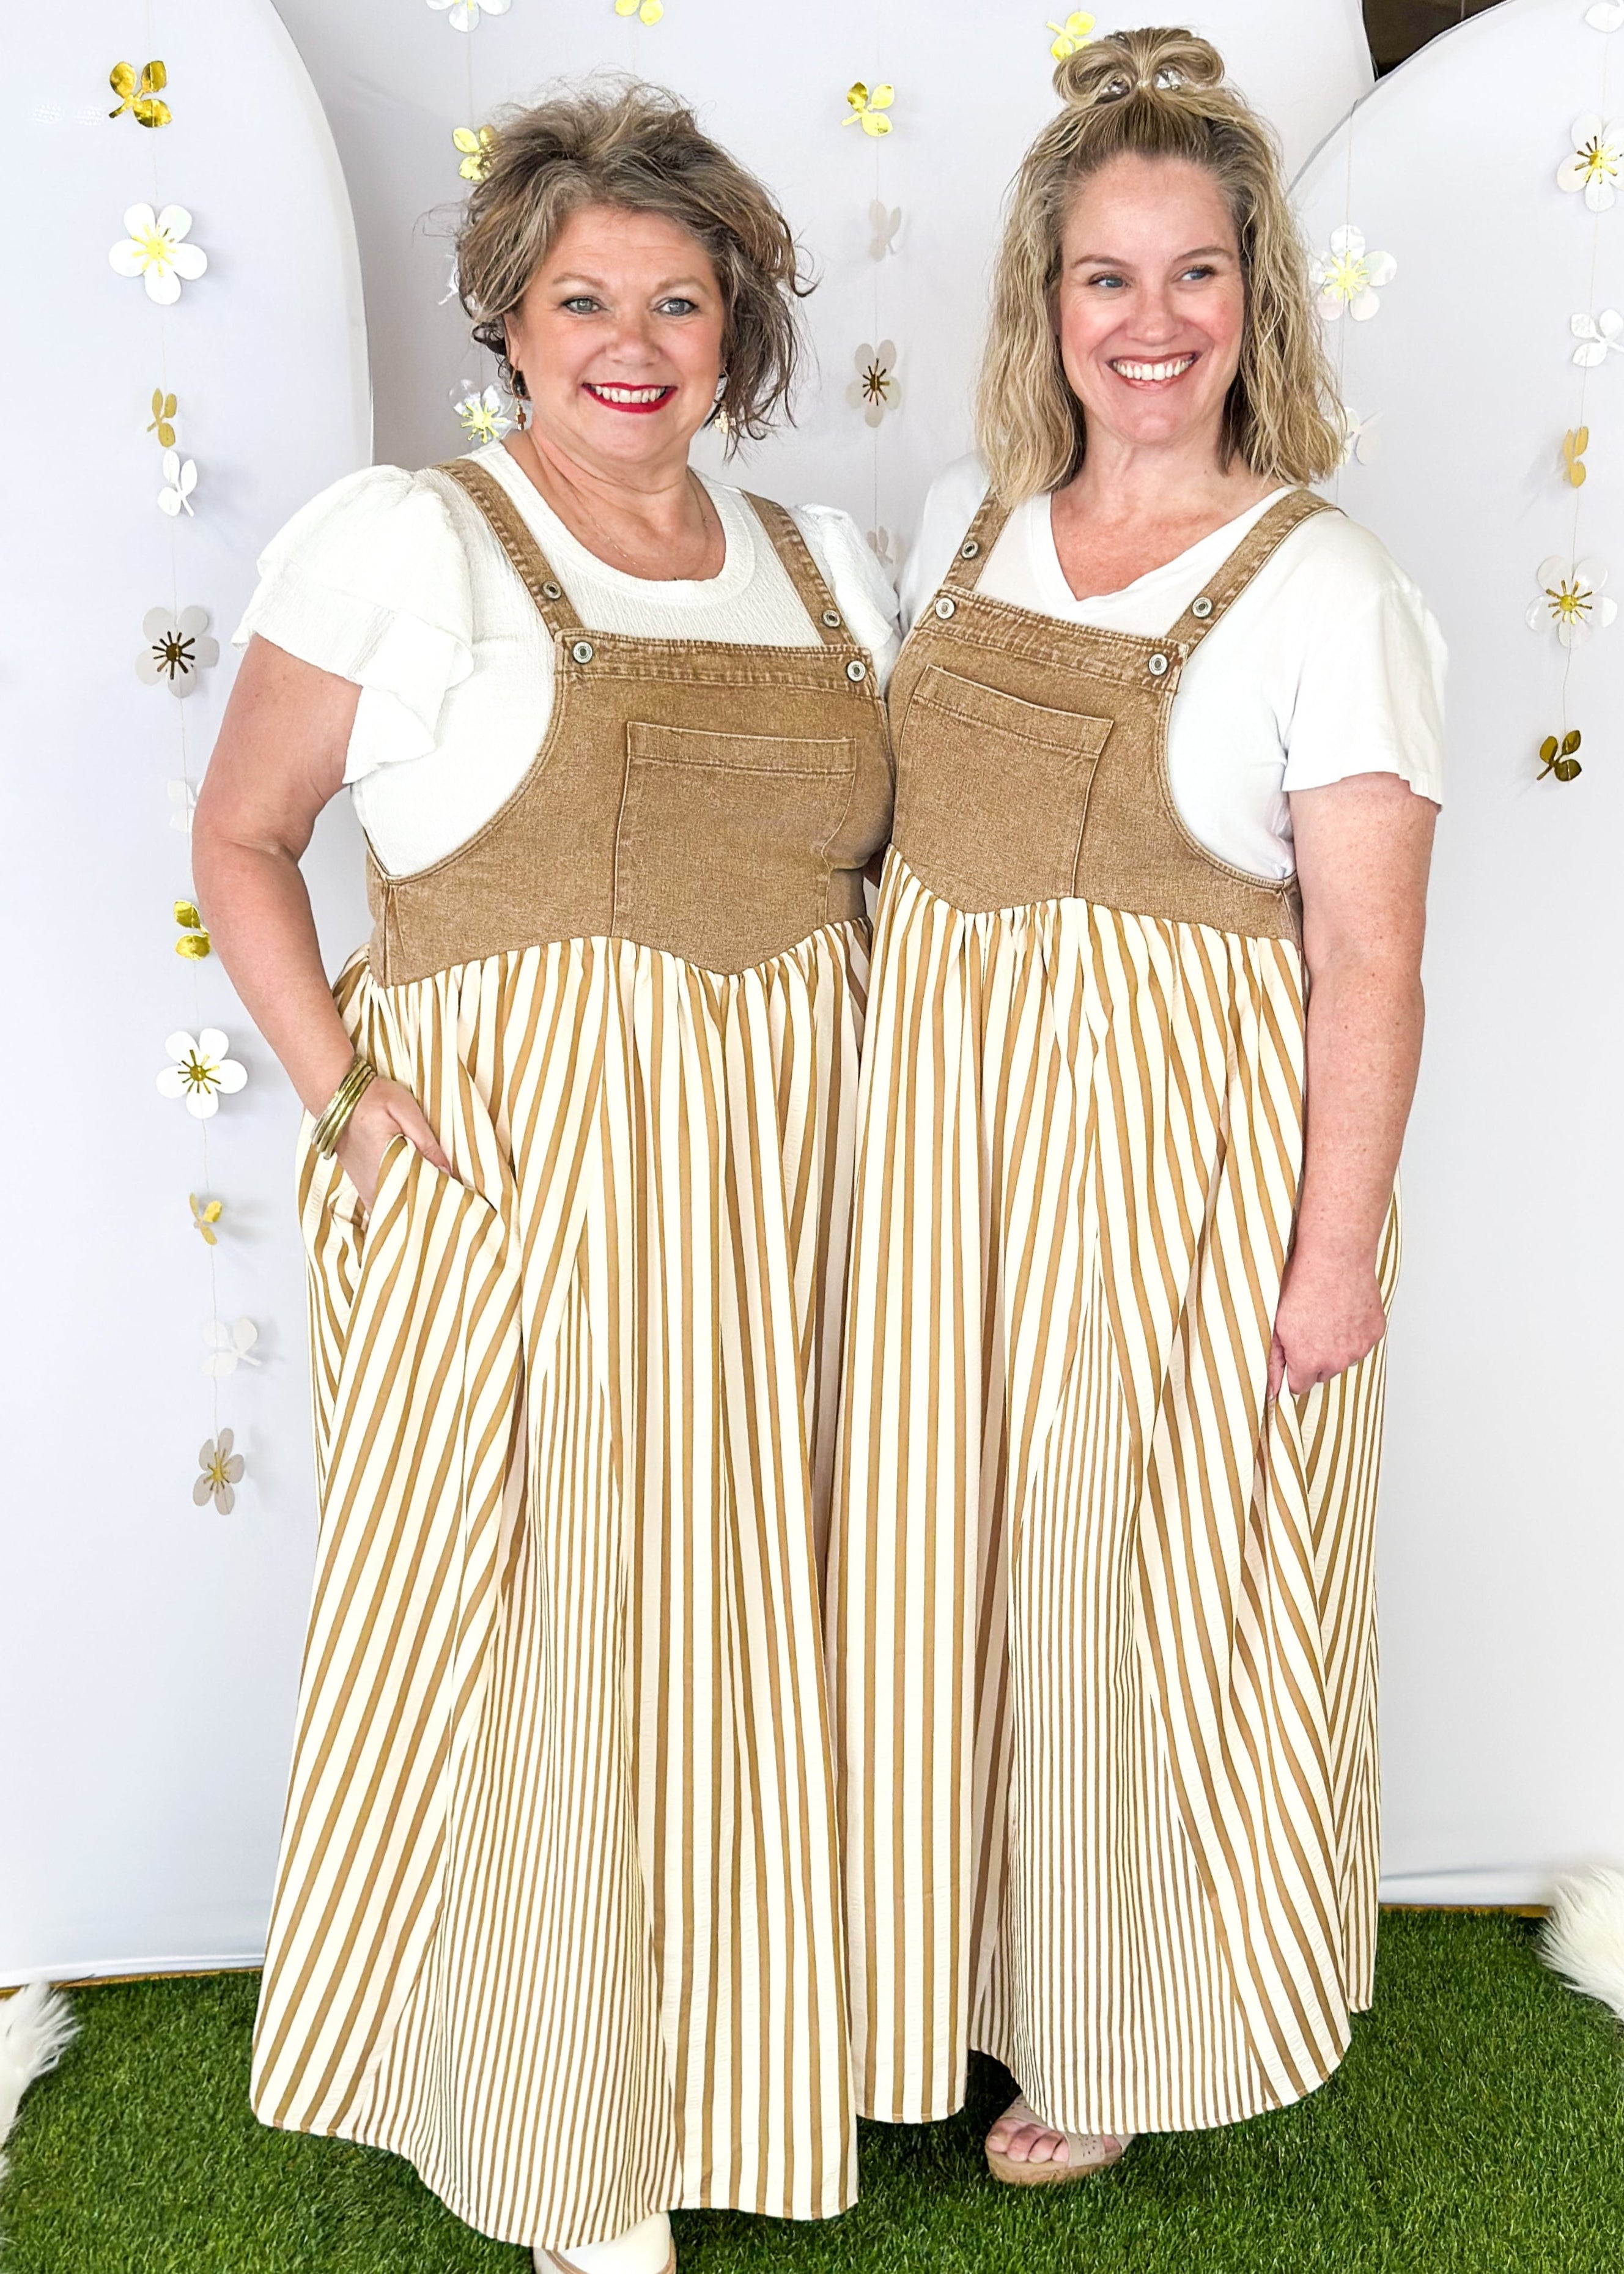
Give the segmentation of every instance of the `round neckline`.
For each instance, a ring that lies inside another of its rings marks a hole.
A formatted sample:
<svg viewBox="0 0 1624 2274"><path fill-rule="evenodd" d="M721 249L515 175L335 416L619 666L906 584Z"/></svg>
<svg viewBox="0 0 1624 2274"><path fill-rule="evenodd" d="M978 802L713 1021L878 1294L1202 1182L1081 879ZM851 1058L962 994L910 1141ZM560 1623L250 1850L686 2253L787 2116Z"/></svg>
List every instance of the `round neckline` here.
<svg viewBox="0 0 1624 2274"><path fill-rule="evenodd" d="M1062 614L1071 610L1128 602L1159 580L1185 570L1207 548L1222 546L1222 559L1263 514L1294 486L1282 483L1253 505L1212 531L1166 562L1146 571L1129 584L1110 592L1078 595L1072 591L1060 562L1052 524L1052 493L1031 500L1032 516L1026 532L1034 581L1044 596L1044 605L1050 614Z"/></svg>
<svg viewBox="0 0 1624 2274"><path fill-rule="evenodd" d="M710 606L737 598L752 578L756 563L754 519L739 492L712 482L694 468L717 513L724 536L724 561L715 576L703 579L652 579L637 576L603 560L569 530L500 440L468 455L495 475L517 508L567 591L572 571L632 601L682 610Z"/></svg>

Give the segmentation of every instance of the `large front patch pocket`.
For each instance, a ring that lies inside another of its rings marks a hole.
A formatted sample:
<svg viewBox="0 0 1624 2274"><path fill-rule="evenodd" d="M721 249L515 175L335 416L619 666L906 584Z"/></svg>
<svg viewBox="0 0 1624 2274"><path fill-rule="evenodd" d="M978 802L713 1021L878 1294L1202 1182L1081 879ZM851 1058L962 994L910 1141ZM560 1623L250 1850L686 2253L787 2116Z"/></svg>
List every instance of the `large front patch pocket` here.
<svg viewBox="0 0 1624 2274"><path fill-rule="evenodd" d="M850 804L855 779L856 745L853 741L733 734L629 722L625 791L615 843L614 934L720 973L746 969L798 944L826 922L831 853Z"/></svg>
<svg viewBox="0 0 1624 2274"><path fill-rule="evenodd" d="M894 844L898 852L921 880L969 914L1067 898L1075 891L1078 858L1094 769L1114 723L1109 719L1038 705L932 665L923 672L906 713L899 746Z"/></svg>

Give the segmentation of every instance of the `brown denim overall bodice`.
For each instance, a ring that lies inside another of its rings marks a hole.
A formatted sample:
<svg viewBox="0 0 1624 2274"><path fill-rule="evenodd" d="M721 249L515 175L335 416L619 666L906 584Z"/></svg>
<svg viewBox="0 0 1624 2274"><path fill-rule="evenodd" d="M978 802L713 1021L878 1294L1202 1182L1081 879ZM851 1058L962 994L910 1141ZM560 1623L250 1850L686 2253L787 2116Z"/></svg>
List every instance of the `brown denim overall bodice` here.
<svg viewBox="0 0 1624 2274"><path fill-rule="evenodd" d="M1168 772L1168 719L1186 663L1287 535L1328 502L1297 488L1263 513L1168 634L1158 638L1070 624L981 594L976 583L1008 516L990 495L983 501L935 599L906 640L889 696L898 764L893 849L923 883L960 911L975 914L1074 897L1136 915L1196 923L1242 937L1301 939L1300 899L1295 877L1265 880L1229 863L1198 842L1176 809Z"/></svg>
<svg viewBox="0 0 1624 2274"><path fill-rule="evenodd" d="M749 498L822 641L807 648L638 636L584 629L520 513L494 475L465 458L436 470L462 487L485 517L534 600L554 647L553 711L540 749L515 791L472 837L428 868L392 877L369 852L368 892L374 924L369 959L375 981L387 986L540 943L575 937L620 937L721 974L747 969L787 950L822 927L863 916L862 870L888 837L891 797L891 746L876 679L786 509L769 501Z"/></svg>

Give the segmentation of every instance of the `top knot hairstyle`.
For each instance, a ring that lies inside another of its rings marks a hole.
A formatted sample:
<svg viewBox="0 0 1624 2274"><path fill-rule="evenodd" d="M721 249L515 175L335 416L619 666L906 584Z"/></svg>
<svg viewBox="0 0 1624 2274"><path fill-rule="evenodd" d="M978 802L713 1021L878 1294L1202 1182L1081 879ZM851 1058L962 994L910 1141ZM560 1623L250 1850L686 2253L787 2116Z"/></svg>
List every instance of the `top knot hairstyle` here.
<svg viewBox="0 0 1624 2274"><path fill-rule="evenodd" d="M1278 146L1270 129L1225 77L1222 59L1212 44L1184 29L1147 27L1090 42L1058 64L1053 83L1065 107L1030 147L1017 177L993 281L989 331L977 394L978 439L995 492L1009 505L1066 486L1082 464L1086 445L1084 413L1064 375L1053 316L1065 219L1078 184L1121 155L1180 160L1203 166L1214 176L1233 214L1245 290L1246 318L1238 370L1224 408L1220 455L1225 466L1237 456L1259 476L1300 484L1325 478L1341 460L1343 430L1333 376L1309 296L1305 253L1286 198Z"/></svg>
<svg viewBox="0 0 1624 2274"><path fill-rule="evenodd" d="M672 91L629 79L605 77L530 106L497 114L492 162L467 200L456 237L456 287L477 341L497 356L504 386L522 395L524 383L508 362L503 318L514 311L567 220L590 205L658 215L679 223L701 244L714 267L725 304L724 382L712 418L724 419L731 452L743 438L760 439L780 417L787 418L801 346L796 300L805 296L797 247L785 216L764 185L700 129L693 109Z"/></svg>

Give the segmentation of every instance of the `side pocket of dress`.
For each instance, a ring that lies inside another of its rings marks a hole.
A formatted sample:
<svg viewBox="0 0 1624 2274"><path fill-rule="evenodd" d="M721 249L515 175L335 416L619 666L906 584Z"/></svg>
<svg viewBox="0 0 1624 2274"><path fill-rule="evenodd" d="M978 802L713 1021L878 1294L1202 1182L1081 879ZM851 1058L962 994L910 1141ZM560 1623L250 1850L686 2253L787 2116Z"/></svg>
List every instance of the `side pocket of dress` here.
<svg viewBox="0 0 1624 2274"><path fill-rule="evenodd" d="M320 1156L311 1141L312 1122L307 1115L301 1128L297 1153L297 1192L302 1237L306 1255L313 1423L319 1497L325 1494L333 1419L342 1359L360 1282L368 1212L335 1156ZM385 1198L385 1186L399 1167L399 1156L410 1150L403 1139L391 1138L380 1165L378 1203Z"/></svg>

